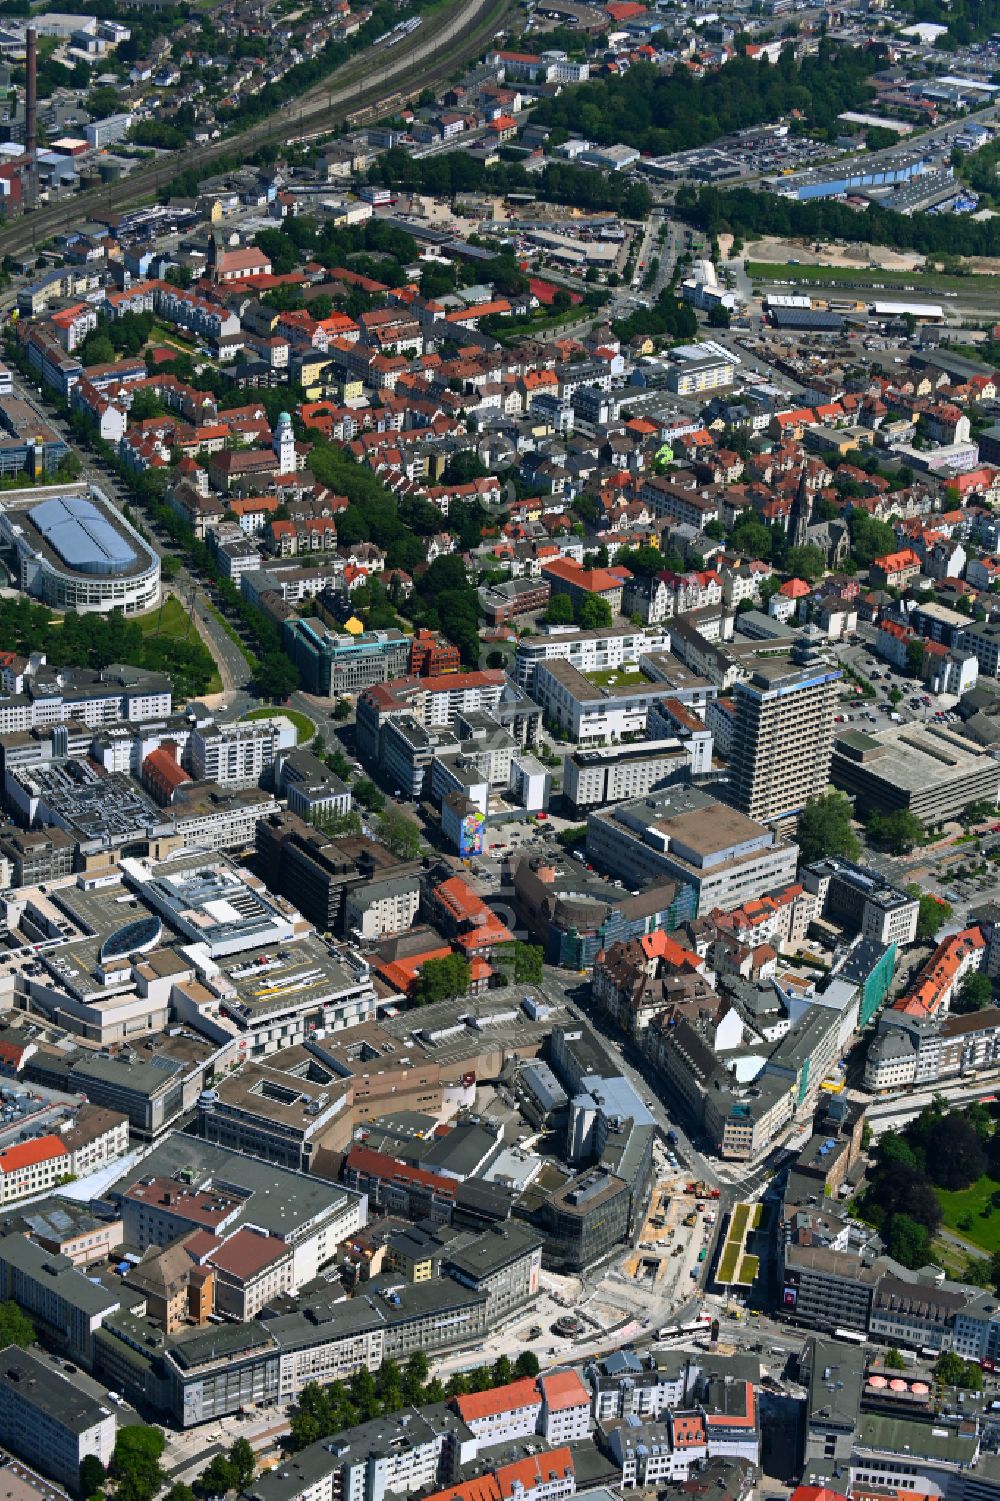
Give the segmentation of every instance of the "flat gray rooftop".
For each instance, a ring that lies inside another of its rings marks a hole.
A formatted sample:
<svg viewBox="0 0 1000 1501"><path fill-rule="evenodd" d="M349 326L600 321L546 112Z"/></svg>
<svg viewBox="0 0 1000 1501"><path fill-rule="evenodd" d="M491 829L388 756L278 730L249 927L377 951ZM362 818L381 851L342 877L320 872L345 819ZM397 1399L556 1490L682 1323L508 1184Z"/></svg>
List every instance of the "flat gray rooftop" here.
<svg viewBox="0 0 1000 1501"><path fill-rule="evenodd" d="M149 1176L171 1177L198 1187L217 1179L249 1193L245 1207L234 1222L235 1229L251 1223L285 1240L310 1221L347 1206L356 1196L351 1191L320 1178L299 1173L184 1135L174 1134L159 1144L139 1164L134 1164L108 1188L104 1197L117 1205L129 1186Z"/></svg>
<svg viewBox="0 0 1000 1501"><path fill-rule="evenodd" d="M105 1406L30 1351L11 1346L0 1352L0 1382L9 1387L15 1398L37 1409L44 1414L54 1416L61 1425L76 1434L81 1434L96 1426L101 1420L110 1416L111 1408Z"/></svg>

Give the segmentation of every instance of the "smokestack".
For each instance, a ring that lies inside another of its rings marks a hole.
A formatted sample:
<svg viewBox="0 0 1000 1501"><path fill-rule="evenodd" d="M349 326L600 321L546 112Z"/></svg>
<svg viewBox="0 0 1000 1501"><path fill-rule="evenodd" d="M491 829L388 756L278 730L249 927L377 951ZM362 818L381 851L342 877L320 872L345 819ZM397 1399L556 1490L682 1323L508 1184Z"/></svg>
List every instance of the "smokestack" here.
<svg viewBox="0 0 1000 1501"><path fill-rule="evenodd" d="M29 199L33 206L36 171L37 132L37 30L33 27L28 27L26 35L26 83L25 106L25 149L30 158L28 170L29 174Z"/></svg>

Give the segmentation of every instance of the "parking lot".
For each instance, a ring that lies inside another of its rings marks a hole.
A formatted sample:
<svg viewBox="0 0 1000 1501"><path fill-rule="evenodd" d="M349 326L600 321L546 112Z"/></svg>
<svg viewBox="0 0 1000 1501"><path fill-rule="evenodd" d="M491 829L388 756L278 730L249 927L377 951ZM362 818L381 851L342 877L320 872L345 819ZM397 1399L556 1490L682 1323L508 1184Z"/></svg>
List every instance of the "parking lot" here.
<svg viewBox="0 0 1000 1501"><path fill-rule="evenodd" d="M878 657L870 640L864 639L867 633L874 637L874 629L868 627L853 640L832 644L832 651L845 674L836 720L837 725L849 725L874 733L908 722L954 724L959 721L954 709L954 696L929 694L919 681L909 677ZM872 691L867 696L860 684L851 680L847 673L852 673ZM893 688L901 695L895 704L890 698Z"/></svg>

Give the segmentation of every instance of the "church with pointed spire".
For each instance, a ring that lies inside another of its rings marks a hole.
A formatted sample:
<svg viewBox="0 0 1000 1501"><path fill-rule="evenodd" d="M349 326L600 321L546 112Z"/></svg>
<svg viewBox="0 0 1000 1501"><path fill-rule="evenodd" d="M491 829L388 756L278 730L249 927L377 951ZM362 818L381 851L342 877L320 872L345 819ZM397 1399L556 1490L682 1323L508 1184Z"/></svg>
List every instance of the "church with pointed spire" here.
<svg viewBox="0 0 1000 1501"><path fill-rule="evenodd" d="M850 550L850 534L846 521L840 518L816 522L812 521L814 498L808 483L808 467L803 465L795 498L790 509L787 530L790 547L799 547L809 545L817 547L823 555L828 568L838 568L846 559Z"/></svg>

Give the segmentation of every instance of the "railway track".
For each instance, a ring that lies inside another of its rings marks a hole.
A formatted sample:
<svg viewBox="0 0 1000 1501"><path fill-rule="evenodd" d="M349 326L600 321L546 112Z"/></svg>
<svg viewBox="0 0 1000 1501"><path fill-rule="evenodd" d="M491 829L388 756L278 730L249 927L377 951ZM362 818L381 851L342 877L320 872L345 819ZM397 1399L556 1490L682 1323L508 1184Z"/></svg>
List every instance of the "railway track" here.
<svg viewBox="0 0 1000 1501"><path fill-rule="evenodd" d="M346 120L377 117L388 106L401 102L409 91L448 78L455 68L477 54L503 21L512 0L458 0L443 14L415 31L405 46L390 49L383 45L373 57L370 52L351 60L325 81L267 119L218 141L178 151L140 168L121 181L91 189L33 211L0 229L0 255L23 251L87 219L137 205L156 196L169 181L182 171L208 169L214 163L237 152L249 157L263 145L320 135Z"/></svg>

